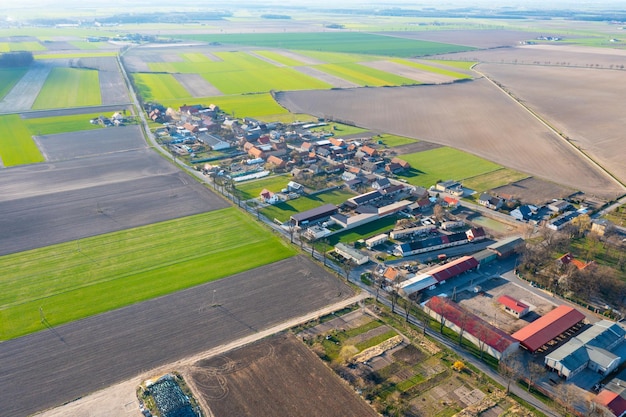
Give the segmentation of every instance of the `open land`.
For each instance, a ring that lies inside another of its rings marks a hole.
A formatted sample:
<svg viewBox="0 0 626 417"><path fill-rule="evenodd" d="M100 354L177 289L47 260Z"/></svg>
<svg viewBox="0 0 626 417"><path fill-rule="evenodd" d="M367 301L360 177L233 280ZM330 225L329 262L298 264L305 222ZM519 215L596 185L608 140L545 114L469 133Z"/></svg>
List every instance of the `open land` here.
<svg viewBox="0 0 626 417"><path fill-rule="evenodd" d="M33 109L42 109L98 105L102 104L98 71L94 70L56 67L51 71L39 93L33 105Z"/></svg>
<svg viewBox="0 0 626 417"><path fill-rule="evenodd" d="M533 177L514 182L510 184L494 188L493 191L496 195L509 195L514 198L529 204L542 204L552 199L566 198L577 191L574 189L565 187L554 182L548 181Z"/></svg>
<svg viewBox="0 0 626 417"><path fill-rule="evenodd" d="M520 42L531 40L539 36L546 36L546 33L539 33L513 30L491 29L483 29L479 30L425 30L413 32L385 32L380 34L391 36L395 36L410 39L417 39L427 41L454 44L483 49L496 48L507 46L515 46L520 44Z"/></svg>
<svg viewBox="0 0 626 417"><path fill-rule="evenodd" d="M27 72L3 98L0 102L0 113L11 113L28 110L32 107L52 68L40 62L35 62Z"/></svg>
<svg viewBox="0 0 626 417"><path fill-rule="evenodd" d="M612 197L623 193L623 187L592 163L581 156L579 152L485 78L450 85L424 86L378 89L359 89L324 91L286 92L276 94L279 102L294 112L307 113L321 117L325 114L332 114L339 119L351 121L356 125L374 130L411 137L454 147L516 170L548 179L596 195Z"/></svg>
<svg viewBox="0 0 626 417"><path fill-rule="evenodd" d="M5 167L42 162L44 158L32 138L31 133L24 121L16 114L0 115L0 157Z"/></svg>
<svg viewBox="0 0 626 417"><path fill-rule="evenodd" d="M138 126L121 127L50 137L40 141L51 158L63 159L74 155L79 157L58 162L16 167L5 169L0 180L0 221L3 232L0 236L0 254L12 253L85 237L195 214L226 207L225 201L145 147L138 149L143 142ZM113 143L120 145L117 149L108 142L90 140L91 135L114 135Z"/></svg>
<svg viewBox="0 0 626 417"><path fill-rule="evenodd" d="M175 79L189 92L195 97L218 96L222 94L217 88L212 85L204 78L198 74L174 74Z"/></svg>
<svg viewBox="0 0 626 417"><path fill-rule="evenodd" d="M476 68L495 80L565 136L578 147L582 149L626 185L626 166L624 162L624 138L621 127L624 119L622 109L614 104L620 102L626 93L626 71L614 69L578 68L547 66L481 64Z"/></svg>
<svg viewBox="0 0 626 417"><path fill-rule="evenodd" d="M216 417L233 416L282 416L306 414L308 416L374 416L378 415L373 409L326 366L322 363L318 357L290 333L274 336L214 358L198 361L189 371L191 378L190 384L200 393L201 401L205 401L211 414Z"/></svg>
<svg viewBox="0 0 626 417"><path fill-rule="evenodd" d="M300 315L314 311L324 306L350 297L353 291L308 259L300 256L278 262L224 279L155 299L2 343L0 347L0 367L3 371L3 377L0 381L0 414L16 416L26 415L58 405L133 376L141 372L212 348L254 333ZM212 307L214 294L217 305Z"/></svg>

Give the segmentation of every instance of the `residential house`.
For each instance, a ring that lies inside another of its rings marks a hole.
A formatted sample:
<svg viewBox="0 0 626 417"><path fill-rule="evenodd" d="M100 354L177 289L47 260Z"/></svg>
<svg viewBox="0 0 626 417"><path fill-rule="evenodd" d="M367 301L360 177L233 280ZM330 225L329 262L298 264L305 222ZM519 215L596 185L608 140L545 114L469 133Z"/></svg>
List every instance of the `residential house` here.
<svg viewBox="0 0 626 417"><path fill-rule="evenodd" d="M362 146L358 149L366 155L372 157L378 156L378 151L375 149L369 146L365 145L366 146Z"/></svg>
<svg viewBox="0 0 626 417"><path fill-rule="evenodd" d="M482 206L495 210L499 209L503 204L503 200L501 198L493 196L487 193L482 193L478 200L478 204L482 205Z"/></svg>
<svg viewBox="0 0 626 417"><path fill-rule="evenodd" d="M519 221L529 221L537 212L537 207L532 205L521 205L515 209L510 212L510 216L514 218Z"/></svg>
<svg viewBox="0 0 626 417"><path fill-rule="evenodd" d="M449 196L445 196L443 199L443 205L450 208L454 208L458 207L460 203L459 200L456 199Z"/></svg>
<svg viewBox="0 0 626 417"><path fill-rule="evenodd" d="M566 253L557 259L557 265L561 268L565 267L565 266L570 264L575 266L578 270L582 270L595 265L595 261L585 262L577 259L570 253Z"/></svg>
<svg viewBox="0 0 626 417"><path fill-rule="evenodd" d="M389 179L385 177L378 178L378 179L372 183L372 188L379 190L381 190L391 186L391 183Z"/></svg>
<svg viewBox="0 0 626 417"><path fill-rule="evenodd" d="M277 168L283 168L286 166L286 162L282 159L276 156L272 155L270 155L267 159L266 163L272 164Z"/></svg>
<svg viewBox="0 0 626 417"><path fill-rule="evenodd" d="M613 226L613 224L609 221L605 219L594 219L592 222L591 227L591 231L595 233L599 236L603 236L607 233L612 230Z"/></svg>
<svg viewBox="0 0 626 417"><path fill-rule="evenodd" d="M400 166L404 172L410 169L411 168L410 164L406 161L396 157L395 157L391 159L390 163L400 165Z"/></svg>
<svg viewBox="0 0 626 417"><path fill-rule="evenodd" d="M462 185L458 182L451 180L446 180L448 181L438 182L435 186L435 190L456 196L462 196L464 192Z"/></svg>
<svg viewBox="0 0 626 417"><path fill-rule="evenodd" d="M571 204L569 202L562 200L556 200L547 205L548 208L553 212L558 213L562 213L569 210L571 208Z"/></svg>
<svg viewBox="0 0 626 417"><path fill-rule="evenodd" d="M265 153L260 149L254 146L250 147L247 152L249 156L256 159L257 158L265 158Z"/></svg>
<svg viewBox="0 0 626 417"><path fill-rule="evenodd" d="M280 200L277 194L270 191L266 189L263 189L260 194L260 197L264 203L269 204L274 204L280 201Z"/></svg>

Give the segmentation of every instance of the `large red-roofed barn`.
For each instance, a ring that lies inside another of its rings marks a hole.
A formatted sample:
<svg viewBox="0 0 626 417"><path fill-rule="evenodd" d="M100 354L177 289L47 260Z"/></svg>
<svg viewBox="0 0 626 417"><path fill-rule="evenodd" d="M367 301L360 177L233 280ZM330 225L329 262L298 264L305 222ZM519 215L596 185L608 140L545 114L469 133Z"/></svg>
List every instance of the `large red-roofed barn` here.
<svg viewBox="0 0 626 417"><path fill-rule="evenodd" d="M616 417L621 417L626 415L626 400L618 394L605 389L603 389L594 399L595 402L603 406L608 408Z"/></svg>
<svg viewBox="0 0 626 417"><path fill-rule="evenodd" d="M585 318L584 314L569 306L561 305L548 313L514 333L512 337L519 341L523 347L534 353L549 342L570 329L580 324Z"/></svg>
<svg viewBox="0 0 626 417"><path fill-rule="evenodd" d="M445 325L458 333L462 331L464 337L486 352L499 360L519 348L519 342L503 331L491 325L472 313L464 309L458 304L444 297L435 296L430 299L424 304L425 310L430 316L441 322L441 316L445 319Z"/></svg>

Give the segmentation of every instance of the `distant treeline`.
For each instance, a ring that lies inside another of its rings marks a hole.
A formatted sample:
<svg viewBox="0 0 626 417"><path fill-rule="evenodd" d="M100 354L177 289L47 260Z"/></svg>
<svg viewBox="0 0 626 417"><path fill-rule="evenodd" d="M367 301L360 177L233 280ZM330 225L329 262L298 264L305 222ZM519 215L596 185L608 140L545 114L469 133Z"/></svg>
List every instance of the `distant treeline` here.
<svg viewBox="0 0 626 417"><path fill-rule="evenodd" d="M287 15L277 14L263 14L262 13L261 18L266 19L291 19L291 16Z"/></svg>
<svg viewBox="0 0 626 417"><path fill-rule="evenodd" d="M22 67L29 66L34 60L32 52L22 51L17 51L15 52L9 52L0 54L0 67L4 68L11 67Z"/></svg>

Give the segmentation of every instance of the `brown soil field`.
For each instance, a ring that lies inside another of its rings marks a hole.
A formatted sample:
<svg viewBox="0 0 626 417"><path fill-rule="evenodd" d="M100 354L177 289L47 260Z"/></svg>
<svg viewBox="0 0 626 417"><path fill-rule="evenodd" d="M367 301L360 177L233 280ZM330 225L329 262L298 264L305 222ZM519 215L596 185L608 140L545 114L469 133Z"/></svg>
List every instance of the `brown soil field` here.
<svg viewBox="0 0 626 417"><path fill-rule="evenodd" d="M427 71L421 70L404 65L388 61L370 61L359 63L362 65L390 73L417 81L421 83L432 84L436 84L447 83L455 80L456 78L445 75Z"/></svg>
<svg viewBox="0 0 626 417"><path fill-rule="evenodd" d="M510 195L514 198L529 204L545 204L545 202L555 198L565 198L575 192L574 189L565 187L556 183L539 179L540 178L531 177L500 187L493 189L493 192L498 195Z"/></svg>
<svg viewBox="0 0 626 417"><path fill-rule="evenodd" d="M533 39L541 35L550 35L545 33L537 33L511 30L491 29L489 30L433 30L410 32L380 32L381 35L395 36L403 38L416 39L428 41L454 44L468 46L478 48L493 48L517 45L521 42Z"/></svg>
<svg viewBox="0 0 626 417"><path fill-rule="evenodd" d="M5 342L0 344L0 416L24 416L66 403L156 367L160 367L258 333L298 317L312 313L327 306L350 298L354 294L347 285L305 256L297 256L282 261L161 297ZM290 372L300 376L303 368L295 367ZM212 307L214 290L220 304ZM284 360L294 360L290 349ZM301 361L305 364L312 361L303 355ZM140 415L138 409L133 407L134 415ZM318 383L318 379L311 379L310 384Z"/></svg>
<svg viewBox="0 0 626 417"><path fill-rule="evenodd" d="M626 183L626 165L624 159L626 148L624 140L623 125L625 120L623 108L615 103L621 102L626 94L626 71L605 69L575 68L548 66L530 66L487 64L480 64L476 69L495 80L565 136L573 143L619 179L622 183Z"/></svg>
<svg viewBox="0 0 626 417"><path fill-rule="evenodd" d="M522 106L485 78L445 85L386 88L363 88L343 90L286 92L276 94L279 103L294 113L306 113L321 117L330 114L341 120L350 120L357 126L428 141L460 149L516 170L566 185L593 195L612 197L622 194L624 188L555 133Z"/></svg>
<svg viewBox="0 0 626 417"><path fill-rule="evenodd" d="M0 102L0 113L12 113L30 110L49 74L52 67L40 62L35 62L29 70L16 84L11 90Z"/></svg>
<svg viewBox="0 0 626 417"><path fill-rule="evenodd" d="M191 380L186 378L214 417L236 416L240 417L249 416L259 417L270 416L344 417L349 416L361 417L378 415L373 409L336 375L311 351L291 333L277 335L218 357L199 361L190 370Z"/></svg>
<svg viewBox="0 0 626 417"><path fill-rule="evenodd" d="M199 74L173 74L174 78L188 91L192 94L193 97L198 97L219 96L223 93L211 84Z"/></svg>

